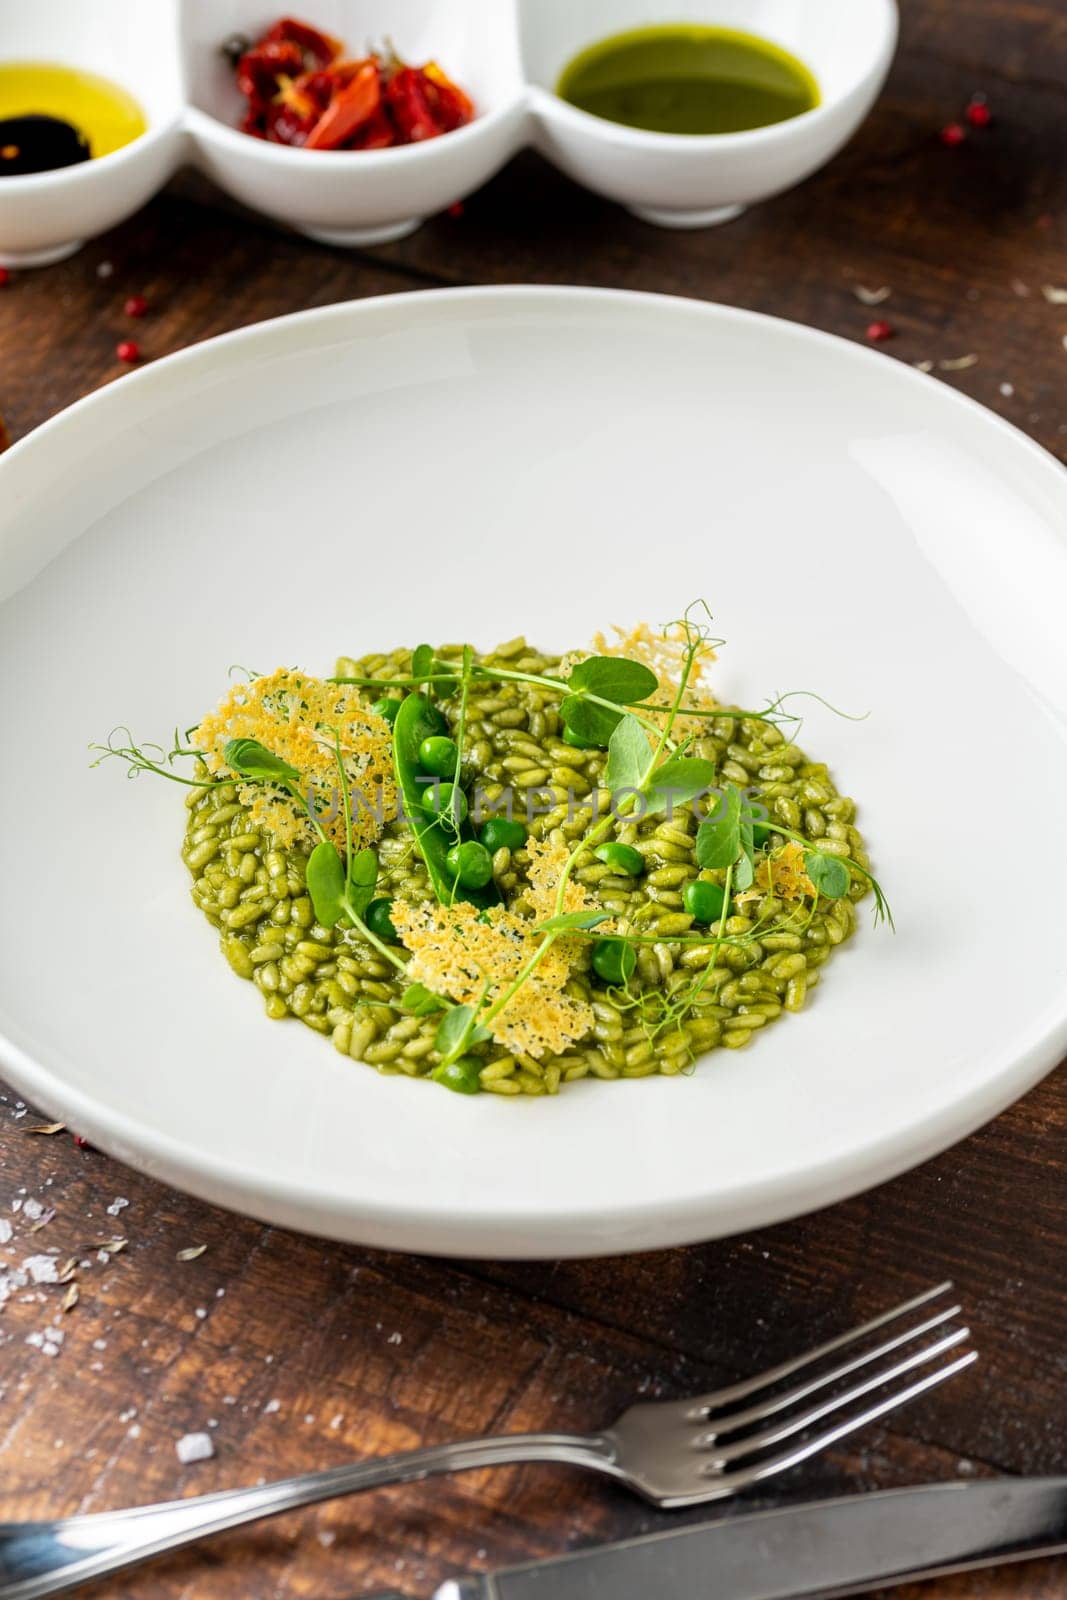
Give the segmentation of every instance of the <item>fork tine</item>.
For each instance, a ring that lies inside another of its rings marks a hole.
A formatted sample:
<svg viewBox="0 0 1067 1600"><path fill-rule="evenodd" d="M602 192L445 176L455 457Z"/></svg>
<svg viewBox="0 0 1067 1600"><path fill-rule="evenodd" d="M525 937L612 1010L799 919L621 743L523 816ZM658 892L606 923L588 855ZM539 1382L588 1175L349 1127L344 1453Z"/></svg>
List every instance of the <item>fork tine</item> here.
<svg viewBox="0 0 1067 1600"><path fill-rule="evenodd" d="M951 1279L938 1285L857 1327L781 1364L749 1378L699 1397L692 1401L688 1413L696 1421L718 1408L748 1398L827 1356L859 1340L895 1320L929 1303L952 1289Z"/></svg>
<svg viewBox="0 0 1067 1600"><path fill-rule="evenodd" d="M708 1486L684 1495L673 1495L660 1503L675 1506L700 1503L733 1495L748 1486L776 1475L802 1462L959 1373L978 1359L977 1352L969 1351L946 1366L942 1367L816 1435L765 1461L724 1474L716 1479L710 1473L706 1481Z"/></svg>
<svg viewBox="0 0 1067 1600"><path fill-rule="evenodd" d="M727 1463L749 1456L799 1432L828 1416L843 1410L857 1400L919 1367L927 1365L968 1339L971 1331L964 1327L917 1351L886 1369L876 1371L846 1390L832 1394L807 1410L781 1420L759 1433L742 1436L729 1444L711 1449L712 1461Z"/></svg>
<svg viewBox="0 0 1067 1600"><path fill-rule="evenodd" d="M750 1407L729 1412L720 1418L714 1413L708 1418L711 1425L707 1436L709 1441L714 1437L732 1433L766 1417L788 1408L822 1389L867 1366L958 1316L963 1308L955 1304L935 1315L868 1350L790 1389L774 1395Z"/></svg>

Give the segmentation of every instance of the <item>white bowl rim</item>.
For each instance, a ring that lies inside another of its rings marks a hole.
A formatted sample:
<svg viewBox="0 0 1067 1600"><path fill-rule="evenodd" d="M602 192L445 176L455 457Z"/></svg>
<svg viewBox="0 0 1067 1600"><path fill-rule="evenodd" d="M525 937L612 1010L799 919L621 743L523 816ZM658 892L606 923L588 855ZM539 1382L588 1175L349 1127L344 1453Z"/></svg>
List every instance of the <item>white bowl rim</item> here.
<svg viewBox="0 0 1067 1600"><path fill-rule="evenodd" d="M795 338L832 349L852 363L892 360L892 383L937 386L943 403L1005 430L1059 496L1067 492L1067 471L1035 441L974 400L913 369L844 338L762 313L679 296L586 287L515 284L423 290L316 308L261 322L193 345L80 400L15 444L0 464L0 479L9 468L29 465L37 451L93 408L119 423L138 414L138 398L145 385L167 384L172 374L198 368L209 373L220 352L266 342L284 347L293 330L332 323L352 327L398 301L456 308L476 304L626 304L667 307L675 314L788 329ZM343 1195L316 1188L314 1178L266 1180L254 1167L233 1163L222 1174L192 1146L141 1120L109 1109L101 1113L93 1099L0 1034L0 1062L21 1092L135 1166L214 1203L246 1208L255 1216L313 1232L351 1239L352 1205ZM886 1139L876 1134L845 1158L826 1157L806 1172L803 1193L789 1176L752 1179L731 1192L730 1233L749 1230L834 1203L887 1180L942 1151L995 1116L1054 1067L1067 1047L1067 996L1062 1011L1001 1072L921 1126L910 1126ZM687 1198L612 1208L609 1246L604 1218L593 1207L569 1215L568 1226L585 1240L602 1234L605 1252L623 1249L630 1230L640 1232L643 1250L652 1236L665 1246L708 1236L707 1202ZM449 1236L449 1254L508 1254L508 1247L484 1247L487 1233L535 1232L525 1211L511 1212L503 1196L493 1219L445 1205L435 1214L433 1232ZM386 1241L400 1232L423 1241L403 1248L444 1251L426 1243L425 1207L361 1198L358 1209L359 1229L367 1242ZM526 1243L511 1251L512 1258L542 1256L545 1250ZM594 1254L596 1250L569 1251L555 1240L554 1254Z"/></svg>
<svg viewBox="0 0 1067 1600"><path fill-rule="evenodd" d="M706 134L680 134L635 128L585 111L544 86L524 79L530 103L548 120L556 120L601 140L633 149L643 148L671 154L689 151L730 153L787 143L801 129L820 126L831 117L848 97L881 78L891 62L899 36L899 12L897 0L877 0L882 12L882 37L878 50L854 81L830 99L822 99L808 110L773 124L738 131Z"/></svg>

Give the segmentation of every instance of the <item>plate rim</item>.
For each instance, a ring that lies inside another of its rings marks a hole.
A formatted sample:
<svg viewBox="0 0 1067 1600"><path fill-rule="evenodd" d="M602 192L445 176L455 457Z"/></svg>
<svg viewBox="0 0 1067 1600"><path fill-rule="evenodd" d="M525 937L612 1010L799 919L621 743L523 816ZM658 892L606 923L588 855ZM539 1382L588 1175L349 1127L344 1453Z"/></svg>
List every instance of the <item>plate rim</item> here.
<svg viewBox="0 0 1067 1600"><path fill-rule="evenodd" d="M123 1163L208 1202L276 1225L350 1242L429 1254L504 1258L585 1257L675 1246L744 1232L803 1215L878 1186L949 1148L992 1119L1055 1068L1067 1051L1067 996L1060 1009L996 1076L949 1103L931 1121L906 1127L888 1138L875 1135L843 1156L826 1157L805 1170L802 1186L793 1176L752 1178L731 1191L728 1207L708 1196L634 1203L599 1213L593 1205L560 1216L535 1216L528 1208L509 1216L506 1202L492 1215L443 1207L427 1218L425 1204L346 1197L316 1186L314 1177L267 1179L263 1171L239 1162L204 1161L196 1145L104 1104L64 1081L60 1073L0 1031L0 1067L15 1088ZM362 321L415 302L444 310L472 304L541 308L606 304L750 325L770 337L791 336L834 350L838 357L858 362L867 370L887 357L849 339L764 313L688 297L590 286L507 284L424 289L339 302L257 322L191 345L75 401L13 445L0 462L0 482L28 474L31 504L36 459L50 452L89 413L116 431L126 426L149 387L164 393L175 377L211 373L220 355L266 343L279 355L294 327L351 325L354 338ZM1067 498L1067 468L1037 441L978 401L891 357L883 375L888 382L936 386L941 403L1003 433L1058 495ZM27 514L17 483L9 502L12 520Z"/></svg>

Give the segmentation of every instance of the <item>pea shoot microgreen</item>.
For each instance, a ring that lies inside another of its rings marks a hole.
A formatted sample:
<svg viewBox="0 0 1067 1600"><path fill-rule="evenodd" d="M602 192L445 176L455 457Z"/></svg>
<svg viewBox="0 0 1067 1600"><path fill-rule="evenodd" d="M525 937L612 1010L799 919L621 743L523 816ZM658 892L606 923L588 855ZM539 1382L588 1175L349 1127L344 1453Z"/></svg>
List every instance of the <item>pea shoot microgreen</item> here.
<svg viewBox="0 0 1067 1600"><path fill-rule="evenodd" d="M92 743L89 748L96 756L89 766L97 767L110 758L117 758L127 763L127 777L134 778L145 771L192 788L211 788L217 780L213 778L189 778L173 770L173 763L179 759L199 758L201 752L186 746L176 729L170 750L153 743L138 745L129 729L123 726L113 730L106 744Z"/></svg>
<svg viewBox="0 0 1067 1600"><path fill-rule="evenodd" d="M594 929L604 922L611 919L611 914L606 911L573 911L559 913L538 924L535 931L542 933L569 932L586 932Z"/></svg>
<svg viewBox="0 0 1067 1600"><path fill-rule="evenodd" d="M443 1064L456 1058L474 1045L488 1041L491 1037L490 1031L478 1022L478 1009L470 1005L453 1005L446 1013L435 1034L435 1046L443 1058Z"/></svg>
<svg viewBox="0 0 1067 1600"><path fill-rule="evenodd" d="M840 858L812 849L805 852L804 861L806 873L821 895L829 899L840 899L848 892L851 881L848 869Z"/></svg>
<svg viewBox="0 0 1067 1600"><path fill-rule="evenodd" d="M412 1015L420 1016L429 1015L446 1008L447 1003L442 997L430 990L423 983L416 982L408 986L403 993L401 1003L405 1011Z"/></svg>

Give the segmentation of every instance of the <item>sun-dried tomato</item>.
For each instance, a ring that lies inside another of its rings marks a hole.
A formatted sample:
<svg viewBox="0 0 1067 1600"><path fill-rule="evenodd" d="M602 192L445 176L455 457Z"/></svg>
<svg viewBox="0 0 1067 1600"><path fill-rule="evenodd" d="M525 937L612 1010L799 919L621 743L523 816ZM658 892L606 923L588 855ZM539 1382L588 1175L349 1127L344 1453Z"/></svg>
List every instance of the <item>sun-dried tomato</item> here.
<svg viewBox="0 0 1067 1600"><path fill-rule="evenodd" d="M391 116L400 136L399 143L420 142L437 136L442 130L436 122L427 94L424 74L416 68L402 67L393 73L387 88L386 95Z"/></svg>
<svg viewBox="0 0 1067 1600"><path fill-rule="evenodd" d="M474 115L473 103L463 90L450 79L435 62L430 62L422 70L427 97L432 107L440 131L453 131L471 121Z"/></svg>
<svg viewBox="0 0 1067 1600"><path fill-rule="evenodd" d="M340 148L352 150L369 150L387 148L396 143L396 132L384 105L380 105L372 117L348 139L344 143Z"/></svg>
<svg viewBox="0 0 1067 1600"><path fill-rule="evenodd" d="M273 24L263 36L262 43L289 42L299 47L302 53L304 70L309 72L318 67L325 67L343 53L343 45L341 41L295 18L285 17Z"/></svg>
<svg viewBox="0 0 1067 1600"><path fill-rule="evenodd" d="M327 107L321 114L305 140L305 149L337 149L371 119L379 108L381 100L380 72L376 60L370 59L356 64L356 70L350 74L338 72L338 85Z"/></svg>
<svg viewBox="0 0 1067 1600"><path fill-rule="evenodd" d="M304 70L303 53L296 43L280 41L255 46L240 58L237 68L237 85L241 93L248 99L253 110L259 110L269 104L278 92L280 77L298 77Z"/></svg>
<svg viewBox="0 0 1067 1600"><path fill-rule="evenodd" d="M469 97L433 62L418 68L406 65L391 50L359 59L344 59L342 42L300 20L284 16L239 57L236 68L237 84L249 103L240 128L249 135L273 142L316 150L373 150L430 139L457 129L473 119L475 109Z"/></svg>

